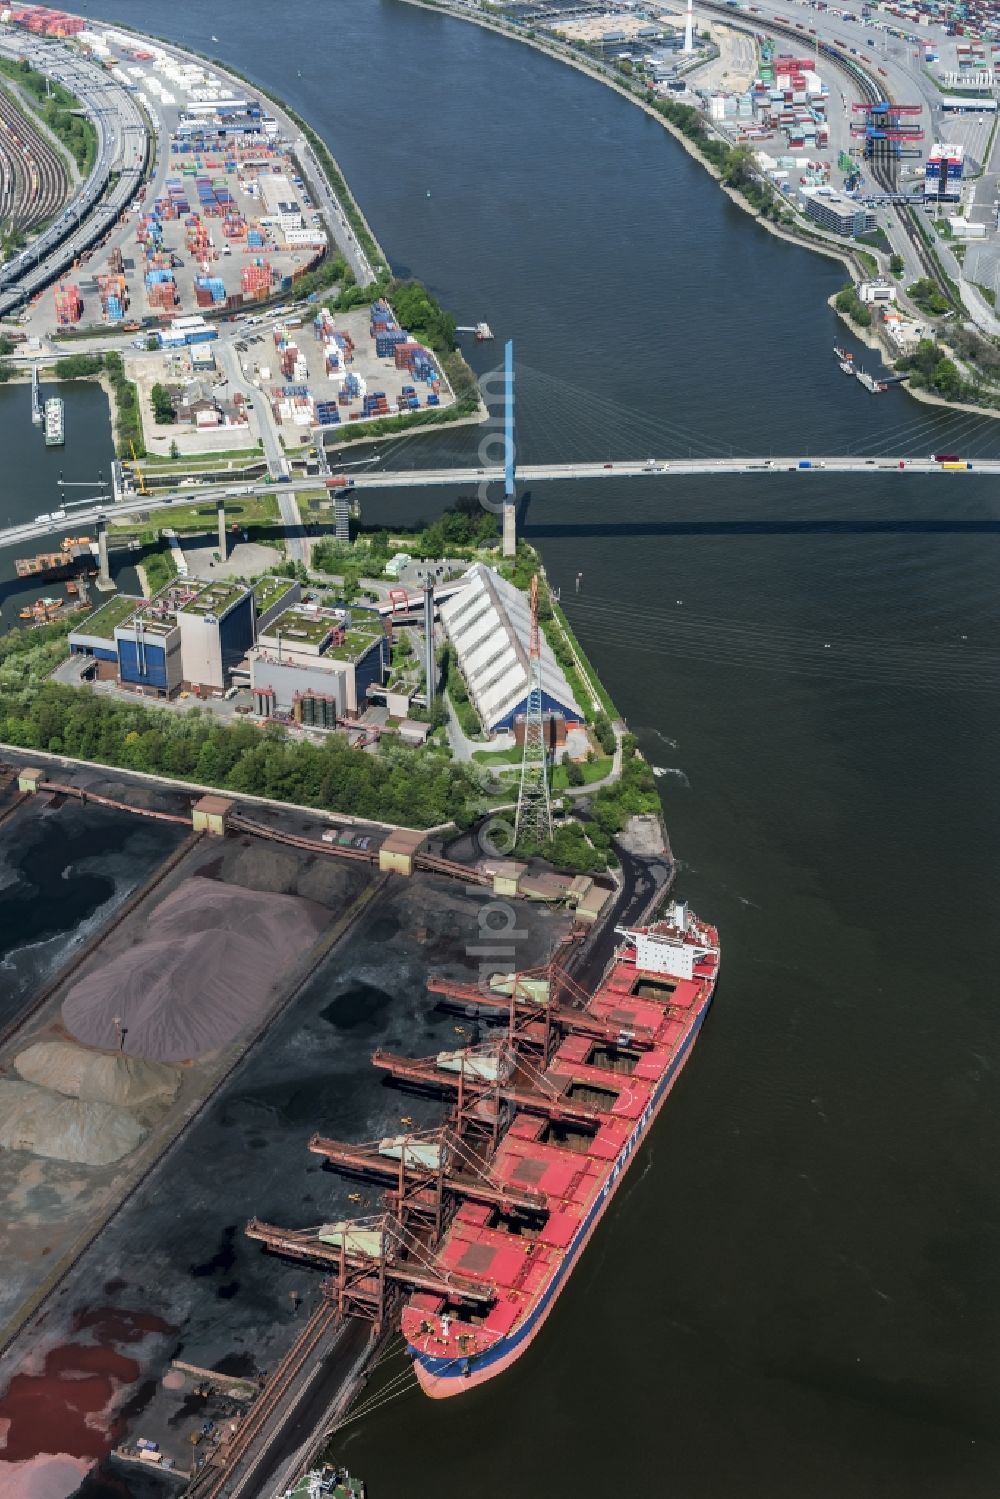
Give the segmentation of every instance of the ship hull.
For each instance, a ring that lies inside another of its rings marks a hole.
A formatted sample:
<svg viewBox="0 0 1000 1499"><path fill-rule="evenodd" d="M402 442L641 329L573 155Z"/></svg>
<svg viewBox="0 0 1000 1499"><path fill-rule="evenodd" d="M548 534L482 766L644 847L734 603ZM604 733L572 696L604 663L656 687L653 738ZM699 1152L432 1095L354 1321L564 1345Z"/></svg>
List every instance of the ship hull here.
<svg viewBox="0 0 1000 1499"><path fill-rule="evenodd" d="M643 1142L688 1058L712 1001L718 975L703 1002L688 1036L654 1093L645 1117L616 1160L605 1185L569 1247L561 1265L535 1307L521 1326L480 1354L467 1359L440 1359L427 1354L414 1345L407 1345L418 1381L426 1395L437 1400L461 1394L501 1374L525 1352L541 1329L627 1172L632 1157Z"/></svg>

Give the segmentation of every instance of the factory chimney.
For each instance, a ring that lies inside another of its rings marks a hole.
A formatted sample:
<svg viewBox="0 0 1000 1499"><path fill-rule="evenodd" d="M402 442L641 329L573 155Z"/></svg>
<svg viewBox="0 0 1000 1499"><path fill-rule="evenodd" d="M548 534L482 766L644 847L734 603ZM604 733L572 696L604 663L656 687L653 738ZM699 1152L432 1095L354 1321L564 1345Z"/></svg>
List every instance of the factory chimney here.
<svg viewBox="0 0 1000 1499"><path fill-rule="evenodd" d="M424 615L426 699L428 708L434 706L436 667L434 641L434 606L433 583L429 577L425 580L424 591Z"/></svg>
<svg viewBox="0 0 1000 1499"><path fill-rule="evenodd" d="M686 55L694 52L693 3L693 0L687 0L686 23L683 51Z"/></svg>

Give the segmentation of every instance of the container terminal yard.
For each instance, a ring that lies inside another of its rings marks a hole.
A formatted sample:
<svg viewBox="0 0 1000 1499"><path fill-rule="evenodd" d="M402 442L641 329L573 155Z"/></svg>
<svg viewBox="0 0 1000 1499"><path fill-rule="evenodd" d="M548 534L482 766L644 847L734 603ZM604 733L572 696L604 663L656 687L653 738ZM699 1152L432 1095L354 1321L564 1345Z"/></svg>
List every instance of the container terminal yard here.
<svg viewBox="0 0 1000 1499"><path fill-rule="evenodd" d="M529 1212L529 1230L552 1183L521 1186L517 1162L489 1167L487 1142L558 1160L557 1136L615 1129L601 1100L596 1052L616 1053L614 1096L635 1102L656 1051L652 990L629 1020L613 1006L580 1008L620 942L615 925L640 923L668 889L673 869L667 849L642 861L623 851L625 880L587 930L573 914L570 886L538 876L533 901L516 897L517 873L504 861L476 859L477 844L340 823L356 836L324 841L330 819L285 807L176 792L154 781L51 762L7 766L0 811L9 847L30 846L41 824L94 827L114 818L157 832L146 868L106 919L53 955L45 980L7 1009L0 1034L0 1134L5 1193L19 1208L3 1225L5 1367L13 1372L0 1399L8 1462L50 1462L53 1421L79 1463L152 1464L190 1478L193 1493L276 1492L314 1457L394 1331L407 1294L413 1306L461 1281L460 1305L487 1295L486 1279L451 1274L433 1248L449 1221L453 1237L470 1213ZM381 1081L389 1059L430 1054L441 1064L403 1093ZM516 991L475 986L486 950L499 972L528 974ZM496 1094L483 1061L499 1049L519 1060ZM490 939L490 911L516 911L516 940ZM529 1144L545 1117L556 1132L549 1146ZM548 1052L559 1087L535 1080ZM447 1125L440 1098L441 1083L458 1102ZM638 1110L643 1129L655 1108Z"/></svg>

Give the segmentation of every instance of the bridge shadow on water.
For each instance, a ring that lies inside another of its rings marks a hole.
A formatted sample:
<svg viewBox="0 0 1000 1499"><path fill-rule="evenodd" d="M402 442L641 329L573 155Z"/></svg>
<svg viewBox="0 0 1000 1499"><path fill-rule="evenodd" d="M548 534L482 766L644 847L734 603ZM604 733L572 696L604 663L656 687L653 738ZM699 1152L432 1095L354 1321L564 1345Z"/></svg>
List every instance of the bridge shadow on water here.
<svg viewBox="0 0 1000 1499"><path fill-rule="evenodd" d="M919 518L848 518L816 517L801 519L721 519L675 520L654 518L589 521L550 521L544 518L544 505L531 516L535 498L531 490L526 490L518 499L517 530L525 540L666 537L736 537L908 535L983 535L1000 534L1000 518L923 517Z"/></svg>
<svg viewBox="0 0 1000 1499"><path fill-rule="evenodd" d="M820 519L805 521L722 520L718 521L635 521L520 523L518 532L527 539L642 537L665 536L778 536L918 534L1000 534L1000 520L983 519L969 520L942 518L939 519L859 520Z"/></svg>

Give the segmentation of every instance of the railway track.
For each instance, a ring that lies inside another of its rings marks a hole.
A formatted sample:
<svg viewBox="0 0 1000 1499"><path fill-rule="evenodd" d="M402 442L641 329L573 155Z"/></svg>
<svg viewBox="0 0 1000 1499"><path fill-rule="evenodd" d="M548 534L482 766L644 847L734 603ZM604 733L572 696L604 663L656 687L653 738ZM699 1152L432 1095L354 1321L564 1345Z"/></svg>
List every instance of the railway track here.
<svg viewBox="0 0 1000 1499"><path fill-rule="evenodd" d="M910 243L925 274L953 307L957 305L953 290L914 221L908 206L897 206L896 211L899 222ZM889 90L882 88L868 72L829 44L821 43L819 49L853 78L865 103L873 104L882 99L891 104L898 102ZM873 180L887 193L898 193L895 168L874 163L870 163Z"/></svg>
<svg viewBox="0 0 1000 1499"><path fill-rule="evenodd" d="M237 1476L241 1465L246 1461L255 1443L262 1437L298 1381L307 1371L322 1340L333 1332L338 1320L337 1309L325 1302L312 1315L296 1342L277 1367L241 1424L220 1465L209 1463L196 1474L187 1491L192 1499L216 1499Z"/></svg>
<svg viewBox="0 0 1000 1499"><path fill-rule="evenodd" d="M69 177L61 156L5 91L0 88L0 223L12 223L15 229L23 233L28 232L54 217L67 198L69 187Z"/></svg>

